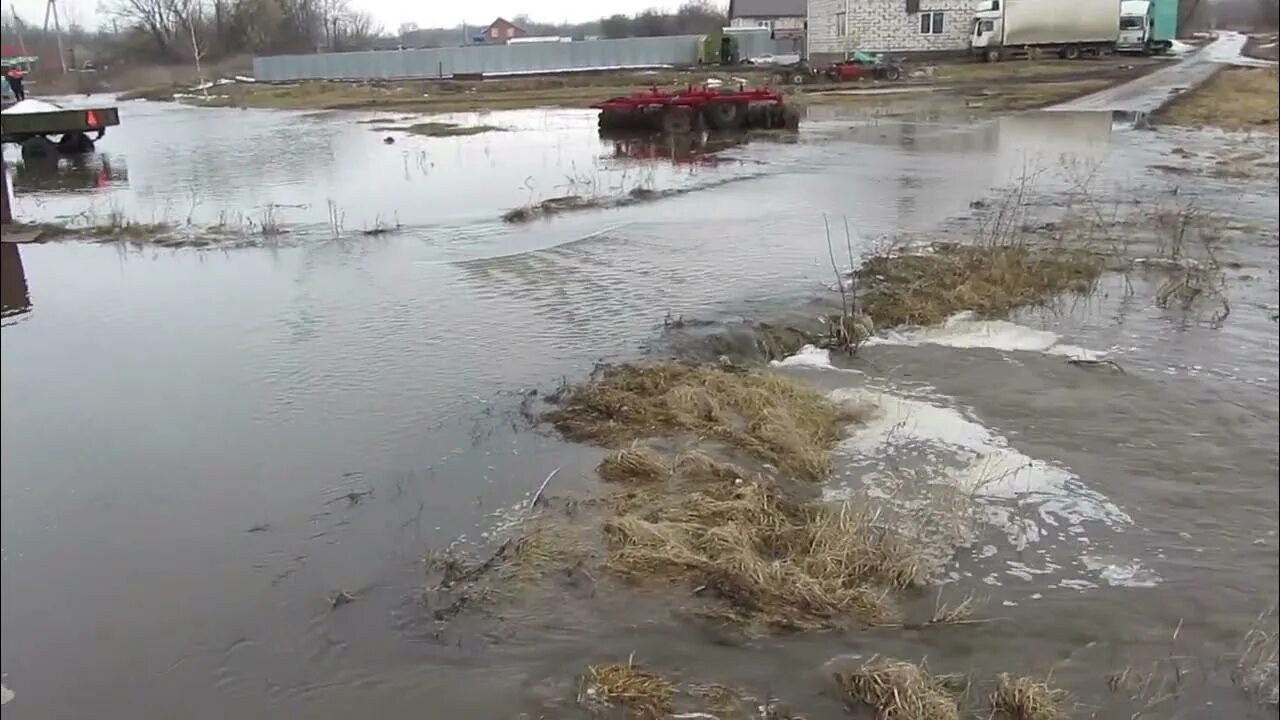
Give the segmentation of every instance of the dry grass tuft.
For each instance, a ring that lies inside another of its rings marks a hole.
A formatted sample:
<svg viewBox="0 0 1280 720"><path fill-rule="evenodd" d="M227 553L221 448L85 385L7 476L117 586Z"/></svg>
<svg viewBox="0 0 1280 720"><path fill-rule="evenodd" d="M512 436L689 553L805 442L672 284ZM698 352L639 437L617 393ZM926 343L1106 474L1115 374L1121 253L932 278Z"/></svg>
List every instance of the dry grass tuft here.
<svg viewBox="0 0 1280 720"><path fill-rule="evenodd" d="M677 473L683 478L695 482L718 483L730 483L748 476L744 470L733 464L717 461L706 454L698 451L691 451L682 454L676 458L675 467Z"/></svg>
<svg viewBox="0 0 1280 720"><path fill-rule="evenodd" d="M891 621L896 615L887 591L917 584L922 578L921 566L911 548L900 542L896 535L875 525L871 516L850 506L837 507L797 501L758 481L703 486L681 495L662 495L656 505L633 507L606 522L610 569L631 578L687 578L729 606L723 616L742 622L758 621L792 630L834 625L849 616L871 623Z"/></svg>
<svg viewBox="0 0 1280 720"><path fill-rule="evenodd" d="M559 406L546 416L567 439L611 445L647 437L691 433L703 438L714 438L747 451L763 461L810 479L820 479L829 469L829 450L837 440L846 417L819 394L787 378L758 372L733 372L717 367L688 365L668 362L645 365L604 365L587 383L567 389L559 397Z"/></svg>
<svg viewBox="0 0 1280 720"><path fill-rule="evenodd" d="M637 718L660 718L670 715L674 688L672 683L658 674L638 668L630 661L625 664L592 665L587 668L586 686L579 698L580 703L613 705L618 704L628 707L630 716Z"/></svg>
<svg viewBox="0 0 1280 720"><path fill-rule="evenodd" d="M1087 292L1105 268L1102 258L1086 250L1035 250L1024 244L1011 242L974 245L936 244L927 252L911 254L884 252L866 259L854 274L862 291L863 309L879 327L936 324L959 312L969 310L985 316L1002 314L1019 307L1042 304L1067 291Z"/></svg>
<svg viewBox="0 0 1280 720"><path fill-rule="evenodd" d="M949 678L933 676L921 665L884 658L873 658L854 671L836 675L835 679L851 703L860 703L874 707L877 720L958 720L960 716L957 700L949 687Z"/></svg>
<svg viewBox="0 0 1280 720"><path fill-rule="evenodd" d="M940 594L934 611L928 624L963 624L971 622L973 614L978 604L974 595L970 594L955 604L943 602Z"/></svg>
<svg viewBox="0 0 1280 720"><path fill-rule="evenodd" d="M1001 674L998 678L996 687L989 698L995 717L1003 716L1009 720L1060 720L1066 716L1063 706L1066 697L1066 691L1049 686L1048 679L1042 680L1026 677L1013 678L1007 674Z"/></svg>
<svg viewBox="0 0 1280 720"><path fill-rule="evenodd" d="M1276 630L1274 611L1260 615L1242 641L1236 655L1236 662L1232 674L1233 681L1260 704L1274 708L1280 704L1280 671L1277 666L1280 653L1280 634Z"/></svg>
<svg viewBox="0 0 1280 720"><path fill-rule="evenodd" d="M1221 71L1199 88L1179 96L1158 112L1157 119L1163 123L1195 127L1215 127L1232 131L1260 131L1275 134L1280 128L1280 94L1277 70L1273 68L1229 68Z"/></svg>
<svg viewBox="0 0 1280 720"><path fill-rule="evenodd" d="M661 481L669 475L669 470L662 458L649 447L634 446L617 451L604 458L597 467L597 472L603 480L618 483L640 483Z"/></svg>

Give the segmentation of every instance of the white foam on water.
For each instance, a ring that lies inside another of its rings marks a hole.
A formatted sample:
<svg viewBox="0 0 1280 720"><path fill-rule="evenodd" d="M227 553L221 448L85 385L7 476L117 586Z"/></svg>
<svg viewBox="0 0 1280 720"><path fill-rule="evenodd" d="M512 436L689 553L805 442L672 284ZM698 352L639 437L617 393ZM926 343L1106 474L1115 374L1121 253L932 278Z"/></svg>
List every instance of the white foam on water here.
<svg viewBox="0 0 1280 720"><path fill-rule="evenodd" d="M875 406L876 411L864 425L853 427L851 434L838 448L851 464L873 464L858 474L871 497L892 498L891 474L884 465L907 458L922 461L931 474L927 483L948 485L973 499L985 523L1002 531L1017 552L1048 539L1073 539L1072 546L1087 549L1087 528L1101 525L1118 531L1132 524L1131 517L1101 493L1091 488L1069 470L1044 460L1032 458L1011 447L1008 440L955 408L881 392L849 388L833 391L829 397L833 402ZM1005 561L1005 574L1030 581L1037 576L1058 574L1062 565L1046 559L1041 569L1016 560ZM1123 570L1083 566L1097 577L1114 585L1123 580ZM849 487L832 487L824 494L831 500L850 496ZM994 546L981 548L979 559L989 558L999 553ZM1079 565L1084 559L1077 557L1067 561ZM999 584L994 575L983 581Z"/></svg>
<svg viewBox="0 0 1280 720"><path fill-rule="evenodd" d="M1074 578L1062 579L1058 584L1059 587L1083 591L1098 588L1097 584L1084 579Z"/></svg>
<svg viewBox="0 0 1280 720"><path fill-rule="evenodd" d="M865 344L872 345L903 345L907 346L934 345L966 349L983 348L1005 351L1036 352L1075 358L1095 360L1104 358L1106 353L1060 342L1060 335L1049 331L1038 330L1005 320L984 320L976 318L972 312L966 311L952 316L940 325L896 331L872 338Z"/></svg>
<svg viewBox="0 0 1280 720"><path fill-rule="evenodd" d="M1108 557L1087 556L1080 559L1088 570L1098 573L1099 577L1113 587L1152 587L1158 584L1162 579L1151 570L1144 568L1139 560Z"/></svg>
<svg viewBox="0 0 1280 720"><path fill-rule="evenodd" d="M771 361L771 365L777 367L803 367L823 369L836 369L831 363L829 350L806 344L800 348L796 353L781 360Z"/></svg>

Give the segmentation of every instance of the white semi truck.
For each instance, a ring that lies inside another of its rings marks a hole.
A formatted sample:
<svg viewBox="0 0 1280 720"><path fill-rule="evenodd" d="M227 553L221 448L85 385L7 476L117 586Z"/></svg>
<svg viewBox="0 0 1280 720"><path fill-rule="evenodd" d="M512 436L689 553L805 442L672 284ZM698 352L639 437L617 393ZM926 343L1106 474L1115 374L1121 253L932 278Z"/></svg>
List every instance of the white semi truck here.
<svg viewBox="0 0 1280 720"><path fill-rule="evenodd" d="M1066 59L1075 59L1087 54L1095 55L1114 52L1120 33L1120 0L983 0L978 5L971 37L971 52L989 62L1027 54L1056 54Z"/></svg>

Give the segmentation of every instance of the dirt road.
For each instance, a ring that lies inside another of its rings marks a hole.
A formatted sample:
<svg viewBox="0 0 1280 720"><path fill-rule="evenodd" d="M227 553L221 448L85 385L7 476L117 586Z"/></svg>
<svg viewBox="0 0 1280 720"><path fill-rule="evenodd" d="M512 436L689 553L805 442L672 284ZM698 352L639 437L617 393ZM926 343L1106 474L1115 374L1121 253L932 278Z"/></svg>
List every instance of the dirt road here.
<svg viewBox="0 0 1280 720"><path fill-rule="evenodd" d="M1248 38L1241 33L1223 32L1217 39L1179 61L1132 81L1054 106L1049 109L1074 111L1105 110L1144 113L1154 112L1167 102L1171 97L1198 86L1207 80L1225 64L1251 64L1259 62L1242 57L1241 52Z"/></svg>

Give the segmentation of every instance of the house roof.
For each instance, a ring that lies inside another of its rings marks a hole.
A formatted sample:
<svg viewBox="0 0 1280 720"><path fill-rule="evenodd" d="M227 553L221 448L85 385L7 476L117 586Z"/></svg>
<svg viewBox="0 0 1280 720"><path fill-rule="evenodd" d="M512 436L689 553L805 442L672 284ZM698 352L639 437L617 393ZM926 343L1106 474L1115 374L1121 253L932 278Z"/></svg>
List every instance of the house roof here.
<svg viewBox="0 0 1280 720"><path fill-rule="evenodd" d="M805 17L807 12L807 0L731 0L729 11L730 18L739 17Z"/></svg>
<svg viewBox="0 0 1280 720"><path fill-rule="evenodd" d="M501 17L497 17L486 29L492 28L495 26L510 26L524 32L524 29L520 27L520 26Z"/></svg>

